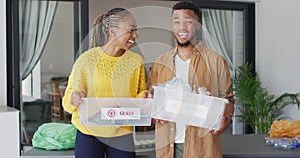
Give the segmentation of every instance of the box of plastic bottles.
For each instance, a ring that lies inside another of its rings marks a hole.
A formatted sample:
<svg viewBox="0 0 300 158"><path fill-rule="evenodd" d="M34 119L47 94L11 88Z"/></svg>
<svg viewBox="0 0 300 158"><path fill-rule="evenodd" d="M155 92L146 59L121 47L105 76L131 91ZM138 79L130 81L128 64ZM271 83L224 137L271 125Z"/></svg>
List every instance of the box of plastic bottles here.
<svg viewBox="0 0 300 158"><path fill-rule="evenodd" d="M152 99L135 98L83 98L84 104L80 105L79 108L81 123L87 126L151 126L151 114L152 106L151 108Z"/></svg>

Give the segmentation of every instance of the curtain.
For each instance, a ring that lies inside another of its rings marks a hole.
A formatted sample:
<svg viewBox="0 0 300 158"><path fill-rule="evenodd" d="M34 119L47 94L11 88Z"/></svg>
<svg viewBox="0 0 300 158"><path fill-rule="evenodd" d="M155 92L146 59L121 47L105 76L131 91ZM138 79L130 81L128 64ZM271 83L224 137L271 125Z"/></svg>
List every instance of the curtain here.
<svg viewBox="0 0 300 158"><path fill-rule="evenodd" d="M231 73L232 76L233 74L233 62L232 58L233 54L233 36L232 38L233 32L233 13L232 11L228 11L211 9L206 9L202 11L203 17L203 40L206 45L210 48L223 55L227 62L229 66Z"/></svg>
<svg viewBox="0 0 300 158"><path fill-rule="evenodd" d="M20 9L19 7L20 29L19 27L20 35L20 44L21 70L22 80L24 80L31 72L35 66L38 62L41 56L48 38L52 25L56 10L57 5L57 1L51 1L29 0L20 0L19 3Z"/></svg>

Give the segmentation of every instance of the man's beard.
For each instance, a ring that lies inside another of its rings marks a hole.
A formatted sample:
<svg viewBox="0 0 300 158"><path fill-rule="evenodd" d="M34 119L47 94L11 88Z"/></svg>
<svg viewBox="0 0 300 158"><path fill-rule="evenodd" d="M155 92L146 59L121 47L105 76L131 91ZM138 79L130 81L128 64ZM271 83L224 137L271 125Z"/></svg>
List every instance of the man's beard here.
<svg viewBox="0 0 300 158"><path fill-rule="evenodd" d="M188 41L184 43L180 43L176 37L175 38L176 40L178 45L182 47L186 47L190 45L191 44L192 44L190 40L188 40ZM190 39L192 39L196 36L194 34Z"/></svg>
<svg viewBox="0 0 300 158"><path fill-rule="evenodd" d="M182 47L186 47L192 43L190 41L184 42L186 43L181 43L176 39L178 45Z"/></svg>

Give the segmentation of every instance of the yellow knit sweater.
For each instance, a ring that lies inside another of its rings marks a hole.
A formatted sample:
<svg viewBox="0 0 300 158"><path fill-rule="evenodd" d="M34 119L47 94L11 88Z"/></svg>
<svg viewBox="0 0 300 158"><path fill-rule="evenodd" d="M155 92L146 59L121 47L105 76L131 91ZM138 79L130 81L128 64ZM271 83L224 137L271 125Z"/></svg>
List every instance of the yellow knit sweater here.
<svg viewBox="0 0 300 158"><path fill-rule="evenodd" d="M141 56L133 52L127 51L120 57L113 57L104 53L100 47L96 47L89 50L82 54L77 60L74 65L71 73L69 77L68 85L63 100L63 106L66 111L72 114L72 122L76 128L85 134L104 137L114 137L132 133L132 127L128 126L85 126L80 123L80 117L78 107L71 105L70 99L73 91L83 92L89 98L102 97L106 98L117 97L140 97L146 90L144 63Z"/></svg>

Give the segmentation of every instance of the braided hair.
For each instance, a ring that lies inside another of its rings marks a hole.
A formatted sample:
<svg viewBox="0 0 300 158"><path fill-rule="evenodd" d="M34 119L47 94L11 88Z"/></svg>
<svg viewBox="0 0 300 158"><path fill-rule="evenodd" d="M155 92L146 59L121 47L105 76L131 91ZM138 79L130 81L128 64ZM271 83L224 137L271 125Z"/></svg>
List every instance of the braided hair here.
<svg viewBox="0 0 300 158"><path fill-rule="evenodd" d="M123 8L114 8L104 13L106 14L99 15L95 20L93 24L93 33L91 47L95 47L104 45L107 41L109 36L109 29L112 27L118 27L119 25L120 20L129 15L131 15L131 13L127 10Z"/></svg>

